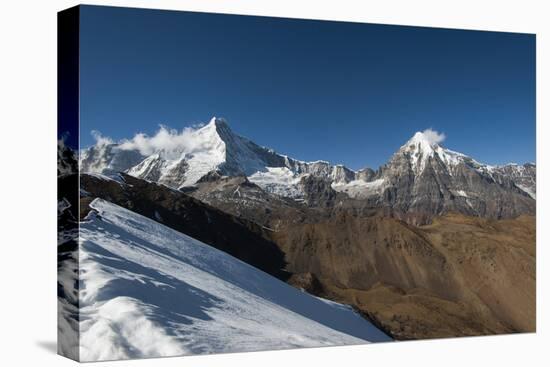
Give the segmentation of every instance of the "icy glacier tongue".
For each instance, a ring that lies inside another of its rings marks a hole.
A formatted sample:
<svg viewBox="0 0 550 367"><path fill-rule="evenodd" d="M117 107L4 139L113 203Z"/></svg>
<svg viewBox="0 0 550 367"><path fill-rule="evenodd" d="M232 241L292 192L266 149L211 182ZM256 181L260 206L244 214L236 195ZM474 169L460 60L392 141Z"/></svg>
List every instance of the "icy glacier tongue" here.
<svg viewBox="0 0 550 367"><path fill-rule="evenodd" d="M95 199L90 206L92 210L81 224L80 253L80 359L86 361L225 352L232 352L366 343L390 340L387 336L347 306L317 298L298 290L227 254L142 216L100 199Z"/></svg>

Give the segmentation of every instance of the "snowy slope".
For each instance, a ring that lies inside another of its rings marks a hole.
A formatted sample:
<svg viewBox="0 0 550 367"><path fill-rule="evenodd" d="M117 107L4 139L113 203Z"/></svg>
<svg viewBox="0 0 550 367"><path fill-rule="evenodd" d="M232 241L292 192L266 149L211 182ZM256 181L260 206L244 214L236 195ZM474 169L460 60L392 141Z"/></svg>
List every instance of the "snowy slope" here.
<svg viewBox="0 0 550 367"><path fill-rule="evenodd" d="M316 298L300 291L220 251L144 217L100 199L95 199L90 206L94 209L81 224L80 253L80 360L87 361L192 354L247 351L366 343L390 340L385 335L347 306Z"/></svg>

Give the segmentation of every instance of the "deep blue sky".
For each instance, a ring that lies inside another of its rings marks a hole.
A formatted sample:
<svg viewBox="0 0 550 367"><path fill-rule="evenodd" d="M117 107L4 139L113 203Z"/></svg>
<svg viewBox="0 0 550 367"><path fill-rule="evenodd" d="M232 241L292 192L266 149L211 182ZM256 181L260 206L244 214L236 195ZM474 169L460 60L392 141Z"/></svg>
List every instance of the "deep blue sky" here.
<svg viewBox="0 0 550 367"><path fill-rule="evenodd" d="M431 127L448 135L444 145L490 164L535 161L535 35L301 20L83 6L81 14L81 147L94 143L90 130L96 130L117 140L131 137L137 132L154 133L160 124L179 129L217 116L226 118L234 131L276 151L304 160L326 160L356 169L367 166L376 168L417 131Z"/></svg>

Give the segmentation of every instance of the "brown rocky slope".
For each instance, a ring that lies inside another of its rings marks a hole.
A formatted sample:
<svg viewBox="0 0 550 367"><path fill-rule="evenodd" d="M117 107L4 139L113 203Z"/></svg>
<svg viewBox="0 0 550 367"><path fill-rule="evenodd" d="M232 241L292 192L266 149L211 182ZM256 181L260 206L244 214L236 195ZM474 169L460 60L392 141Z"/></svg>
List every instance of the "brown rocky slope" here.
<svg viewBox="0 0 550 367"><path fill-rule="evenodd" d="M396 339L418 339L523 332L535 331L535 217L525 216L507 220L493 220L469 217L458 214L449 214L435 219L432 224L420 227L414 227L396 219L384 217L358 217L341 214L326 222L291 225L272 234L274 240L285 253L289 271L295 274L289 281L309 291L339 301L352 304ZM308 289L312 277L318 283ZM303 278L310 280L304 287Z"/></svg>

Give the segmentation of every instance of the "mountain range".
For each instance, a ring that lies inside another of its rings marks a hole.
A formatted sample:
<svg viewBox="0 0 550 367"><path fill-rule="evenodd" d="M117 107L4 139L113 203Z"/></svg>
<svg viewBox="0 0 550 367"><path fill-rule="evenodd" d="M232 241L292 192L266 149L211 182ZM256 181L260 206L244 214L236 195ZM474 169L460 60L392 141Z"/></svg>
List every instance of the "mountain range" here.
<svg viewBox="0 0 550 367"><path fill-rule="evenodd" d="M291 158L264 147L234 133L224 119L214 117L207 125L188 131L185 137L167 147L154 147L145 151L127 140L120 143L100 141L95 145L81 151L80 162L82 172L106 174L124 172L136 177L160 183L176 189L190 190L216 178L244 177L249 182L256 185L268 194L312 205L330 205L326 199L333 199L341 192L340 198L359 200L369 207L390 209L397 216L413 223L426 223L435 216L450 212L490 218L512 218L522 214L534 214L536 194L536 168L535 164L493 166L481 163L466 155L443 147L426 133L418 132L397 151L386 164L376 170L369 168L354 171L342 165L333 165L325 161L306 162Z"/></svg>

